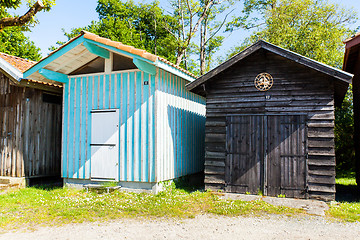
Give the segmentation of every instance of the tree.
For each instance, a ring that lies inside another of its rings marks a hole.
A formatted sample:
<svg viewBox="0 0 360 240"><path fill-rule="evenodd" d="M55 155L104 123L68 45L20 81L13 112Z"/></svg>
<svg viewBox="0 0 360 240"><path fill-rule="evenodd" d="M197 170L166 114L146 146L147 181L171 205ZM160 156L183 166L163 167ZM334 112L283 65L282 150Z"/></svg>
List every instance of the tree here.
<svg viewBox="0 0 360 240"><path fill-rule="evenodd" d="M142 49L154 54L161 56L171 61L175 61L176 44L172 36L164 26L168 26L172 27L176 24L175 19L170 16L165 14L163 9L159 8L159 2L155 1L149 4L141 3L137 5L132 1L128 1L124 2L116 0L99 0L96 10L99 15L99 21L94 21L88 26L74 29L69 33L64 33L69 39L79 34L81 30L86 30L103 37ZM64 42L58 42L58 44L62 44Z"/></svg>
<svg viewBox="0 0 360 240"><path fill-rule="evenodd" d="M219 32L226 23L228 15L232 13L230 10L225 16L222 21L217 21L217 16L222 14L229 8L233 5L233 1L228 1L224 4L212 5L207 11L206 15L201 23L200 30L200 44L198 48L200 64L200 75L202 75L209 71L211 66L212 61L212 57L215 52L222 44L225 37L223 36L216 36Z"/></svg>
<svg viewBox="0 0 360 240"><path fill-rule="evenodd" d="M352 35L354 32L349 26L356 21L356 13L337 5L324 0L245 0L244 11L244 15L233 19L227 30L232 31L238 28L251 29L258 29L250 37L246 38L244 42L239 46L235 47L228 56L228 58L234 55L247 46L255 42L259 39L265 40L308 57L341 69L342 65L344 48L342 41ZM351 91L348 92L341 108L336 108L335 114L336 118L335 139L336 145L337 169L341 172L348 170L354 170L353 165L355 161L354 157L353 140L353 122L352 99Z"/></svg>
<svg viewBox="0 0 360 240"><path fill-rule="evenodd" d="M176 61L175 64L179 66L185 57L184 65L187 69L187 53L192 44L192 41L200 27L201 37L199 49L201 66L202 66L200 72L205 71L205 58L206 46L209 42L216 34L219 30L216 30L214 35L208 38L207 33L211 24L208 24L215 19L216 14L222 13L226 8L223 7L224 2L231 5L232 1L208 0L197 1L191 0L173 0L171 3L174 11L173 15L179 24L173 28L167 28L169 32L173 35L177 43ZM222 40L222 38L218 38L221 42L218 42L220 47Z"/></svg>
<svg viewBox="0 0 360 240"><path fill-rule="evenodd" d="M27 12L21 16L11 16L8 12L9 9L16 9L22 4L22 0L0 0L0 30L8 27L19 26L29 27L32 24L36 23L35 16L38 12L43 11L50 11L51 6L55 4L55 0L45 0L43 1L39 0L35 1L31 0L28 0L27 4L29 8Z"/></svg>
<svg viewBox="0 0 360 240"><path fill-rule="evenodd" d="M31 60L37 61L41 59L40 49L35 46L34 42L30 41L30 39L24 35L22 31L21 31L16 27L10 27L0 31L0 52L6 53L12 55Z"/></svg>
<svg viewBox="0 0 360 240"><path fill-rule="evenodd" d="M341 68L343 57L343 45L342 40L353 34L353 30L348 27L357 20L356 13L325 0L245 0L245 13L244 17L236 18L231 22L232 28L228 26L228 30L234 30L234 27L242 27L248 29L257 28L258 30L245 40L241 46L235 48L232 55L249 44L261 39L268 41L274 44L327 64ZM261 18L248 18L255 10L260 14Z"/></svg>

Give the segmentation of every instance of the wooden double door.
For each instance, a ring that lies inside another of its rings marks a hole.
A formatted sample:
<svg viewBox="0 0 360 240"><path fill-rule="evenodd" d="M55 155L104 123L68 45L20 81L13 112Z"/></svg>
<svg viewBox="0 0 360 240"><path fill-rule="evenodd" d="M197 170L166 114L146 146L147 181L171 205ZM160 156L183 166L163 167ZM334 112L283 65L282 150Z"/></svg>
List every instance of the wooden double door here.
<svg viewBox="0 0 360 240"><path fill-rule="evenodd" d="M306 115L234 115L227 117L226 151L225 175L226 191L231 192L256 194L260 193L270 196L277 196L281 194L287 197L307 198L306 189L307 155L306 140L307 136L306 127Z"/></svg>

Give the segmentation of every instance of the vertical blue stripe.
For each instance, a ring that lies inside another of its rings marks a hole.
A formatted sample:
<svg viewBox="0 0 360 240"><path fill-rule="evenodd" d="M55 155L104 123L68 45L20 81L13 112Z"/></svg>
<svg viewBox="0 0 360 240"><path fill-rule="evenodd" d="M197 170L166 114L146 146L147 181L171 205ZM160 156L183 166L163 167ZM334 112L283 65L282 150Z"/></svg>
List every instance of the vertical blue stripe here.
<svg viewBox="0 0 360 240"><path fill-rule="evenodd" d="M176 113L177 125L176 129L177 133L177 139L175 143L177 150L177 156L178 162L177 166L178 170L178 176L181 176L181 136L181 117L180 113L182 109L181 110L180 106L176 108ZM176 83L176 96L180 96L181 95L180 88L180 79L176 76L175 75ZM183 99L181 99L181 102L183 102Z"/></svg>
<svg viewBox="0 0 360 240"><path fill-rule="evenodd" d="M86 114L88 122L87 129L87 161L86 165L89 166L86 170L87 172L85 173L86 177L86 178L90 178L91 170L91 149L90 145L91 141L91 125L92 127L91 118L91 111L93 108L93 104L92 106L93 101L93 97L92 93L93 87L93 83L94 77L90 76L88 82L88 110Z"/></svg>
<svg viewBox="0 0 360 240"><path fill-rule="evenodd" d="M141 181L141 175L142 177L141 168L144 167L140 164L142 163L141 155L142 149L141 151L142 141L142 137L143 139L141 128L142 128L141 123L142 117L141 113L142 93L142 89L143 85L142 76L142 72L137 72L136 75L136 108L138 112L138 120L137 118L138 124L138 135L136 135L138 144L137 149L134 150L138 152L138 160L137 158L138 166L138 181Z"/></svg>
<svg viewBox="0 0 360 240"><path fill-rule="evenodd" d="M99 75L99 84L100 82L99 89L99 109L104 109L104 80L105 82L104 77L102 74L100 77Z"/></svg>
<svg viewBox="0 0 360 240"><path fill-rule="evenodd" d="M129 179L129 177L127 173L129 157L128 156L128 134L127 130L128 126L127 122L128 110L128 73L123 73L123 88L122 86L123 100L122 104L123 106L123 123L121 124L124 124L124 150L123 148L124 154L124 178L127 182Z"/></svg>
<svg viewBox="0 0 360 240"><path fill-rule="evenodd" d="M151 125L152 133L151 140L152 144L152 148L151 150L152 154L151 159L152 163L151 172L151 182L155 182L156 177L155 176L155 139L156 141L155 136L155 80L156 80L154 75L152 75L151 78L151 96L153 96L153 101L151 107L150 105L152 116L152 127Z"/></svg>
<svg viewBox="0 0 360 240"><path fill-rule="evenodd" d="M146 135L142 137L144 137L146 146L145 147L145 151L143 155L144 157L145 181L148 182L149 182L148 170L149 168L149 138L148 134L149 128L148 118L149 114L149 85L143 85L143 92L144 96L143 96L145 108L145 116L143 116L145 119L145 126L141 126L144 127L145 127L144 134ZM149 82L149 74L145 73L144 74L144 83L145 81Z"/></svg>
<svg viewBox="0 0 360 240"><path fill-rule="evenodd" d="M63 150L62 169L62 176L63 178L67 178L68 162L68 156L67 158L68 152L67 148L68 130L68 104L70 100L69 97L69 87L70 87L69 83L65 83L64 86L64 91L63 110L64 108L63 115L63 130L62 128L63 134L63 141L62 146Z"/></svg>
<svg viewBox="0 0 360 240"><path fill-rule="evenodd" d="M110 75L108 74L106 74L104 78L103 76L104 85L105 89L105 102L103 107L104 109L108 109L109 107L109 103L110 87Z"/></svg>
<svg viewBox="0 0 360 240"><path fill-rule="evenodd" d="M135 151L134 144L135 138L134 134L135 122L134 116L135 110L135 74L136 73L132 72L130 74L129 72L130 81L129 85L130 83L129 90L130 88L129 94L130 94L129 108L129 112L131 117L130 130L130 156L129 160L131 165L131 181L134 181L134 149Z"/></svg>
<svg viewBox="0 0 360 240"><path fill-rule="evenodd" d="M80 104L82 99L81 98L81 78L77 78L76 81L76 103L75 112L76 110L75 117L75 143L74 162L75 160L74 169L74 177L79 178L79 156L80 136L80 111L81 113Z"/></svg>
<svg viewBox="0 0 360 240"><path fill-rule="evenodd" d="M94 92L93 107L92 109L99 109L99 103L98 105L99 99L98 93L99 89L99 76L94 76L94 87L93 85Z"/></svg>
<svg viewBox="0 0 360 240"><path fill-rule="evenodd" d="M85 178L85 164L86 160L85 158L87 149L86 142L86 119L87 115L86 110L86 94L88 86L88 84L87 77L83 77L82 80L83 87L82 94L83 94L82 97L81 104L82 102L81 113L81 164L80 169L84 170L80 173L80 178Z"/></svg>
<svg viewBox="0 0 360 240"><path fill-rule="evenodd" d="M69 125L68 150L68 165L69 167L68 172L68 176L69 178L73 178L73 154L74 134L74 128L75 123L74 118L75 120L74 114L74 110L75 94L74 90L75 86L75 80L73 77L70 82L70 92L69 96L70 100L70 114Z"/></svg>
<svg viewBox="0 0 360 240"><path fill-rule="evenodd" d="M124 175L122 171L124 166L123 165L123 151L124 153L123 142L124 138L122 134L123 115L123 109L121 109L122 94L121 81L121 74L117 74L116 77L116 99L115 108L116 108L120 109L119 123L119 164L118 169L119 177L118 175L119 180L122 180ZM114 95L115 97L115 92Z"/></svg>
<svg viewBox="0 0 360 240"><path fill-rule="evenodd" d="M115 74L112 74L111 77L111 98L110 103L111 101L110 108L120 108L115 106L118 104L115 102L115 89L118 91L120 91L120 87L119 89L117 84L115 87ZM117 95L116 98L116 99L118 99ZM119 100L116 100L116 102L117 101Z"/></svg>

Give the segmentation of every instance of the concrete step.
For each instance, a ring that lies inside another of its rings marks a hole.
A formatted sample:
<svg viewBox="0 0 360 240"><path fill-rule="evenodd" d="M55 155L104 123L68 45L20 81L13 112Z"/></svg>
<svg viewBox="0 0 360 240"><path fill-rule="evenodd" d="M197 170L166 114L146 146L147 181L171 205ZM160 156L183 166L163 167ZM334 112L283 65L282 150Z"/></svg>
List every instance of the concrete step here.
<svg viewBox="0 0 360 240"><path fill-rule="evenodd" d="M10 184L10 179L6 177L0 177L0 184Z"/></svg>
<svg viewBox="0 0 360 240"><path fill-rule="evenodd" d="M0 184L0 190L6 190L12 188L16 188L14 189L21 188L21 185L19 184Z"/></svg>
<svg viewBox="0 0 360 240"><path fill-rule="evenodd" d="M26 183L26 181L24 177L8 177L0 176L0 184L15 185L21 187L25 187Z"/></svg>

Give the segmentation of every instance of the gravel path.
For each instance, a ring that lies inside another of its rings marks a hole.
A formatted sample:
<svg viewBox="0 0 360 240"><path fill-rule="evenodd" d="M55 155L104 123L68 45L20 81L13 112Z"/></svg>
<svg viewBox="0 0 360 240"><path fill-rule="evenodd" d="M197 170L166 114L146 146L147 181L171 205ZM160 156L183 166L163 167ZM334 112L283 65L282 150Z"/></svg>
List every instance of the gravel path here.
<svg viewBox="0 0 360 240"><path fill-rule="evenodd" d="M63 240L68 239L85 240L96 239L193 239L207 240L214 239L218 240L233 239L317 239L325 240L326 239L360 239L360 223L342 223L329 221L322 217L284 217L280 216L258 217L228 217L209 215L200 215L193 219L177 220L158 219L154 220L138 219L122 219L108 222L75 224L58 227L41 227L34 231L19 230L3 234L0 234L0 239L13 240L25 239L38 240L59 239Z"/></svg>

